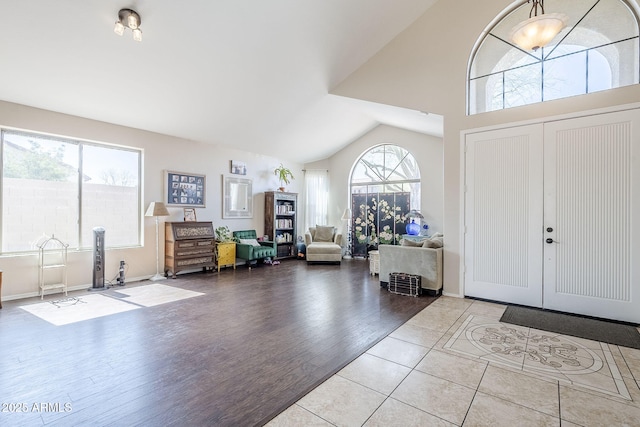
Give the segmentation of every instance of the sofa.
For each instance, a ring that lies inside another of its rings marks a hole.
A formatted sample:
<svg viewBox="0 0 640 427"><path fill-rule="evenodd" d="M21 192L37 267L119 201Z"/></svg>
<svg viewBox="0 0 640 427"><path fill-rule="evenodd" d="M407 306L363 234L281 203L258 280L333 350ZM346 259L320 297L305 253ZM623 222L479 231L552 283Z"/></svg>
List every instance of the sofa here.
<svg viewBox="0 0 640 427"><path fill-rule="evenodd" d="M443 250L441 243L439 247L427 247L429 246L438 246L429 242L425 247L424 242L421 246L415 245L379 245L380 270L379 275L381 286L386 288L389 283L389 273L404 273L421 276L421 284L422 292L431 295L437 295L441 294L443 285L442 268L443 270Z"/></svg>
<svg viewBox="0 0 640 427"><path fill-rule="evenodd" d="M318 226L314 227L309 227L309 229L305 234L306 256L307 263L341 263L342 257L342 234L337 231L335 227L329 226Z"/></svg>

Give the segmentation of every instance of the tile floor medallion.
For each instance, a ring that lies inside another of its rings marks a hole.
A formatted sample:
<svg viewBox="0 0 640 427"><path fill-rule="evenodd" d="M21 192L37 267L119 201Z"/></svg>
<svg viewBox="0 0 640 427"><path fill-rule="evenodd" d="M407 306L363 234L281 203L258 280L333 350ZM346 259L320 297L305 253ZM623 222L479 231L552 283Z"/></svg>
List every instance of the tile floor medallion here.
<svg viewBox="0 0 640 427"><path fill-rule="evenodd" d="M469 315L444 346L444 349L523 371L540 375L566 383L629 400L631 397L613 357L608 344L534 329L500 322L479 316Z"/></svg>

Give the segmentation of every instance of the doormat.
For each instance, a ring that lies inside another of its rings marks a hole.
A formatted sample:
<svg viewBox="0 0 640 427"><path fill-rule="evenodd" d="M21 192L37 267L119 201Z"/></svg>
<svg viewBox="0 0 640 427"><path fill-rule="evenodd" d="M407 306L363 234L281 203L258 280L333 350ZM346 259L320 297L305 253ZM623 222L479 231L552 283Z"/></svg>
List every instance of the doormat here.
<svg viewBox="0 0 640 427"><path fill-rule="evenodd" d="M509 305L501 318L500 322L508 323L581 338L637 349L640 349L640 333L635 327L630 325L557 312L533 308Z"/></svg>

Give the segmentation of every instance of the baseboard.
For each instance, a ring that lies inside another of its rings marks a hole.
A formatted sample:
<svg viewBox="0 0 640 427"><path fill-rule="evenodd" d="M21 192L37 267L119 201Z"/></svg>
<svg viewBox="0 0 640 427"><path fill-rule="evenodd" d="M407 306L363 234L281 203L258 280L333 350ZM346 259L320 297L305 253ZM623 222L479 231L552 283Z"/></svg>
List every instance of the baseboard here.
<svg viewBox="0 0 640 427"><path fill-rule="evenodd" d="M17 300L36 297L40 296L39 290L38 291L6 296L2 296L2 301L8 301ZM82 285L69 286L67 289L68 292L82 290L86 290L92 287L92 284L86 284ZM148 279L154 275L150 275L141 277L126 279L126 284L134 283L148 280ZM58 290L58 291L49 292L45 292L45 296L49 295L58 294L64 294ZM120 286L116 285L112 285L111 288L120 288Z"/></svg>

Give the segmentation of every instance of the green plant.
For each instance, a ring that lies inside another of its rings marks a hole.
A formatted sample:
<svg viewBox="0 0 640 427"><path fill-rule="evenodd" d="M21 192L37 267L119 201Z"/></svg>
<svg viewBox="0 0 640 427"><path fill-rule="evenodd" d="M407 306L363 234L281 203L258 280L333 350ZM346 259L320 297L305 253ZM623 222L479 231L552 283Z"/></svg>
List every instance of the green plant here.
<svg viewBox="0 0 640 427"><path fill-rule="evenodd" d="M282 163L281 163L279 167L277 167L274 171L274 176L275 174L278 178L281 184L281 186L284 186L284 184L289 184L292 179L295 179L293 174L290 169L284 167Z"/></svg>
<svg viewBox="0 0 640 427"><path fill-rule="evenodd" d="M219 242L228 242L235 241L235 239L227 226L220 226L215 229L216 239Z"/></svg>

